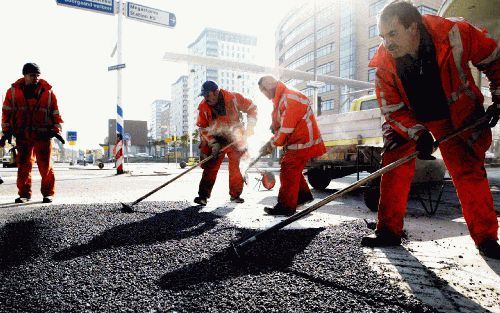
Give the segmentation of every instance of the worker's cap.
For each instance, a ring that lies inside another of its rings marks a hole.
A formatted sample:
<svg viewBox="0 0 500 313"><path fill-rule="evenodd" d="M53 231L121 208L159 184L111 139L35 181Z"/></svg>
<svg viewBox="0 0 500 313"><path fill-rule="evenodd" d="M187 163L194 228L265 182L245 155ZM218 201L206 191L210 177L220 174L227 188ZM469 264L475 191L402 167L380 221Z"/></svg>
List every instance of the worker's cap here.
<svg viewBox="0 0 500 313"><path fill-rule="evenodd" d="M218 89L218 85L215 82L211 81L207 81L202 84L201 91L199 95L204 97L208 95L209 92L212 92L217 90Z"/></svg>
<svg viewBox="0 0 500 313"><path fill-rule="evenodd" d="M36 73L34 74L40 74L40 70L39 66L35 63L27 63L23 66L22 73L23 75L30 74Z"/></svg>

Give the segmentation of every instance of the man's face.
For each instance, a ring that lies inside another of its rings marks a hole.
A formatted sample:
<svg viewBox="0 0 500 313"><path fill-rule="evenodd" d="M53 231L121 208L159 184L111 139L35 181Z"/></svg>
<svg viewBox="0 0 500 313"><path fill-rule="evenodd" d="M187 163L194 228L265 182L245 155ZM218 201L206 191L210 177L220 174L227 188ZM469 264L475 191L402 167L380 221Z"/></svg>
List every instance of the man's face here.
<svg viewBox="0 0 500 313"><path fill-rule="evenodd" d="M401 24L398 17L394 17L386 21L379 21L380 36L383 40L383 44L394 58L399 58L409 54L415 57L418 51L419 40L419 36L416 23L411 24L408 28L405 28L403 24Z"/></svg>
<svg viewBox="0 0 500 313"><path fill-rule="evenodd" d="M260 91L270 100L272 100L274 98L274 94L269 90L262 86L259 86Z"/></svg>
<svg viewBox="0 0 500 313"><path fill-rule="evenodd" d="M29 74L25 74L24 76L26 85L33 85L38 83L39 78L40 74L35 73L31 73Z"/></svg>
<svg viewBox="0 0 500 313"><path fill-rule="evenodd" d="M218 92L217 90L215 91L210 91L204 98L207 103L212 106L216 104L218 99Z"/></svg>

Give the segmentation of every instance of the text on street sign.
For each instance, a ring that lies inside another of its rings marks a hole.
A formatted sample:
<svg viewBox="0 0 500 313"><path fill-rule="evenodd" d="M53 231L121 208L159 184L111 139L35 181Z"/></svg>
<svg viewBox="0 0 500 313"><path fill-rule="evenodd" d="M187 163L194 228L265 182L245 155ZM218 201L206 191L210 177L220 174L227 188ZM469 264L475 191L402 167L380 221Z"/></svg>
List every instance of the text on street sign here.
<svg viewBox="0 0 500 313"><path fill-rule="evenodd" d="M137 4L129 2L127 2L127 17L136 20L153 24L160 26L169 27L175 27L176 23L176 18L175 14L166 11L160 10Z"/></svg>

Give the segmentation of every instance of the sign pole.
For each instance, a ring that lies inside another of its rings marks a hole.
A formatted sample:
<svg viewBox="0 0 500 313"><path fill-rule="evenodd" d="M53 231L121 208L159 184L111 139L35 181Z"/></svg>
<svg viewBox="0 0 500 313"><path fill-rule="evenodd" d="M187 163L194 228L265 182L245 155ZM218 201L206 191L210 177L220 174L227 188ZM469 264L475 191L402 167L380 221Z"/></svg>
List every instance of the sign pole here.
<svg viewBox="0 0 500 313"><path fill-rule="evenodd" d="M122 97L122 82L121 71L119 68L117 71L117 112L116 127L117 139L116 143L117 147L123 147L123 120ZM122 64L122 28L123 6L122 0L117 0L118 10L117 35L117 64ZM117 175L125 173L124 172L123 166L124 162L123 149L116 149L116 163Z"/></svg>

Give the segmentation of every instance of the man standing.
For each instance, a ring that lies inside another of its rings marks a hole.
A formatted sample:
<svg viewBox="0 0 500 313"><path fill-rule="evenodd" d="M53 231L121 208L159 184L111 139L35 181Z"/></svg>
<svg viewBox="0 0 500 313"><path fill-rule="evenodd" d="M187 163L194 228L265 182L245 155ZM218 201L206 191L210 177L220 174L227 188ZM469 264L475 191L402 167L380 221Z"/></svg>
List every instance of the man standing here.
<svg viewBox="0 0 500 313"><path fill-rule="evenodd" d="M2 128L3 136L0 142L0 146L4 145L6 141L11 141L12 137L16 137L17 161L18 167L17 184L19 197L15 199L15 203L25 203L31 199L31 171L36 156L37 163L41 177L41 191L44 203L51 203L55 192L55 179L51 161L52 144L51 138L55 137L64 143L60 134L62 119L59 112L56 98L52 90L52 86L44 80L39 78L40 70L36 63L28 63L23 66L22 73L25 76L15 81L7 91L2 110Z"/></svg>
<svg viewBox="0 0 500 313"><path fill-rule="evenodd" d="M251 100L244 97L240 94L222 89L213 81L206 81L202 86L200 96L204 97L198 108L197 125L200 129L200 152L203 158L212 155L214 159L202 165L203 172L199 187L198 196L193 201L198 204L206 205L214 184L221 164L227 154L229 161L229 188L230 200L237 203L245 202L240 196L242 192L244 181L239 167L240 159L246 150L246 137L253 134L258 110ZM243 123L241 122L242 112L247 113L247 127L245 132ZM225 150L222 149L229 144L233 144Z"/></svg>
<svg viewBox="0 0 500 313"><path fill-rule="evenodd" d="M498 44L484 32L463 20L449 19L428 15L421 16L417 9L410 2L399 0L390 3L382 10L379 20L380 35L383 41L369 66L377 67L376 80L376 92L380 107L389 127L384 130L385 148L382 164L384 166L417 150L421 159L432 159L434 137L440 138L484 116L483 96L475 84L468 65L469 61L486 74L491 83L490 87L494 104L487 110L492 128L498 120L500 65ZM497 241L498 223L484 166L485 152L491 143L491 130L487 128L473 129L440 145L441 154L454 183L471 236L481 253L492 258L500 258L500 247ZM403 231L403 223L410 186L415 166L414 159L382 176L376 234L362 239L362 245L371 247L400 245Z"/></svg>
<svg viewBox="0 0 500 313"><path fill-rule="evenodd" d="M265 212L271 215L293 215L296 211L296 206L312 201L313 197L311 192L302 172L309 159L320 156L326 152L317 123L308 98L298 91L289 88L283 83L272 76L263 76L258 83L260 90L267 98L273 102L272 122L271 129L274 135L268 143L261 148L261 155L270 154L276 146L282 146L284 153L281 163L280 180L281 185L278 196L278 203L273 207L265 207Z"/></svg>

